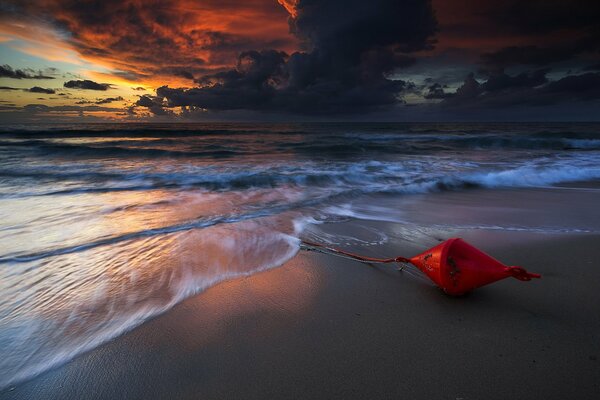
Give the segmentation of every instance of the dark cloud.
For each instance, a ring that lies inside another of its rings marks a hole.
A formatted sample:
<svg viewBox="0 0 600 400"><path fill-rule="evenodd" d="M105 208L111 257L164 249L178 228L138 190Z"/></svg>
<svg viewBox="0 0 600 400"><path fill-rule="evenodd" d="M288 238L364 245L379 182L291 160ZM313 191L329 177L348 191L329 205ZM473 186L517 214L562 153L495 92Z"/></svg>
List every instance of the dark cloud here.
<svg viewBox="0 0 600 400"><path fill-rule="evenodd" d="M75 104L81 105L90 104L94 104L98 105L107 104L114 102L120 101L124 101L124 98L120 96L116 97L107 98L92 100L82 99L76 102Z"/></svg>
<svg viewBox="0 0 600 400"><path fill-rule="evenodd" d="M99 99L95 101L95 104L101 105L102 104L108 104L114 102L120 101L124 101L124 98L120 96L116 97L109 98Z"/></svg>
<svg viewBox="0 0 600 400"><path fill-rule="evenodd" d="M441 106L448 109L463 110L500 109L512 108L524 106L546 106L576 102L600 100L600 73L587 73L579 75L572 75L551 81L547 79L545 69L511 76L504 74L489 77L486 81L479 83L472 74L467 77L462 85L453 93L442 92L437 98L443 98Z"/></svg>
<svg viewBox="0 0 600 400"><path fill-rule="evenodd" d="M486 82L481 85L481 89L486 92L492 92L525 87L536 87L544 84L548 82L546 75L549 71L548 69L543 69L530 72L524 72L517 75L511 76L503 72L491 75Z"/></svg>
<svg viewBox="0 0 600 400"><path fill-rule="evenodd" d="M589 0L564 1L560 0L486 0L475 2L468 0L435 0L436 10L440 19L439 45L433 53L431 68L421 73L436 77L422 92L423 97L439 104L428 108L449 118L453 117L477 119L483 113L495 119L511 119L513 115L523 119L528 115L543 115L542 109L565 110L565 114L580 115L573 111L586 103L590 108L598 102L596 75L581 72L596 71L600 57L600 2ZM478 70L479 76L470 74L461 82L454 77L449 79L434 71L455 65L470 70ZM453 91L443 84L459 88Z"/></svg>
<svg viewBox="0 0 600 400"><path fill-rule="evenodd" d="M600 99L600 73L587 73L580 75L571 75L555 81L550 82L542 91L549 103L555 103L560 101L577 100L595 100Z"/></svg>
<svg viewBox="0 0 600 400"><path fill-rule="evenodd" d="M173 113L169 110L165 109L166 104L164 104L163 99L158 96L154 96L144 95L139 97L138 101L134 105L134 106L147 108L152 114L157 115L169 115ZM128 109L131 114L135 114L134 108L132 107Z"/></svg>
<svg viewBox="0 0 600 400"><path fill-rule="evenodd" d="M561 45L557 45L546 47L540 47L536 45L518 46L512 46L506 47L494 52L483 53L481 57L483 64L490 69L494 70L516 65L528 65L543 66L558 62L569 60L585 51L595 50L598 43L591 44L586 40L576 43L572 43Z"/></svg>
<svg viewBox="0 0 600 400"><path fill-rule="evenodd" d="M36 86L31 88L27 91L34 93L55 94L56 92L54 89L44 88Z"/></svg>
<svg viewBox="0 0 600 400"><path fill-rule="evenodd" d="M39 87L37 86L27 89L10 87L4 86L0 86L0 91L22 91L34 93L53 94L57 93L54 89L46 88Z"/></svg>
<svg viewBox="0 0 600 400"><path fill-rule="evenodd" d="M145 91L147 90L143 87L133 87L132 90L139 91Z"/></svg>
<svg viewBox="0 0 600 400"><path fill-rule="evenodd" d="M445 99L452 96L452 94L445 92L445 85L440 84L438 83L434 83L427 88L427 92L423 95L424 98L432 100L440 100Z"/></svg>
<svg viewBox="0 0 600 400"><path fill-rule="evenodd" d="M111 73L111 74L122 79L134 82L140 81L144 79L146 79L150 77L150 75L143 73L139 72L127 71L115 71Z"/></svg>
<svg viewBox="0 0 600 400"><path fill-rule="evenodd" d="M65 88L77 89L81 89L101 91L105 91L111 88L110 84L103 83L99 83L89 80L71 80L64 83Z"/></svg>
<svg viewBox="0 0 600 400"><path fill-rule="evenodd" d="M10 66L5 64L0 66L0 78L25 79L56 79L51 76L43 75L41 71L37 71L37 72L33 70L28 68L23 70L21 69L14 69Z"/></svg>
<svg viewBox="0 0 600 400"><path fill-rule="evenodd" d="M592 65L590 65L583 68L584 71L600 71L600 63Z"/></svg>
<svg viewBox="0 0 600 400"><path fill-rule="evenodd" d="M194 77L192 73L188 71L184 70L176 70L171 73L175 76L176 76L191 80L194 80Z"/></svg>
<svg viewBox="0 0 600 400"><path fill-rule="evenodd" d="M405 81L389 79L388 74L413 62L412 53L432 47L431 38L437 28L430 1L416 0L401 2L394 0L375 0L368 2L362 0L328 1L301 0L293 3L292 16L289 20L291 32L301 40L305 51L291 54L273 50L245 51L239 55L236 68L204 76L196 81L200 86L190 89L162 87L157 90L158 99L165 99L168 107L197 107L210 110L233 110L242 109L317 114L346 113L369 111L397 103L399 93L408 86ZM140 98L138 105L150 104L147 100ZM150 106L155 108L162 103L153 101Z"/></svg>
<svg viewBox="0 0 600 400"><path fill-rule="evenodd" d="M483 63L489 67L507 67L513 65L531 65L544 66L554 63L571 60L587 53L597 53L600 49L600 2L593 0L574 0L570 1L548 0L531 0L525 1L506 0L502 1L490 1L494 5L483 13L489 23L488 30L499 29L508 34L521 35L519 42L525 42L524 44L507 46L493 51L485 52L482 56Z"/></svg>
<svg viewBox="0 0 600 400"><path fill-rule="evenodd" d="M598 33L598 21L600 17L600 2L593 0L572 0L568 1L558 0L499 0L491 1L487 1L493 4L493 8L485 12L489 20L511 32L526 34L546 34L571 30L592 31L594 35Z"/></svg>
<svg viewBox="0 0 600 400"><path fill-rule="evenodd" d="M21 109L26 112L32 113L47 112L93 112L118 112L123 110L119 108L103 107L94 105L90 106L74 106L70 105L54 106L50 106L42 104L28 104Z"/></svg>

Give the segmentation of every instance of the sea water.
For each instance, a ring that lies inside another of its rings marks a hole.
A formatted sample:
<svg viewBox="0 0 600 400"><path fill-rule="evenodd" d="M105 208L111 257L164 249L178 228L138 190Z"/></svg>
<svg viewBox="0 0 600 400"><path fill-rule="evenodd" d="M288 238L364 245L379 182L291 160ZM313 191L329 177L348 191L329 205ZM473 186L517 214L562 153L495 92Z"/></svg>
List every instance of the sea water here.
<svg viewBox="0 0 600 400"><path fill-rule="evenodd" d="M1 126L0 131L0 388L30 377L75 357L167 310L184 299L222 281L279 266L297 253L301 236L337 245L376 246L388 241L408 239L417 231L423 236L438 229L491 229L571 234L600 232L597 204L600 178L600 124L341 124L129 124ZM368 225L360 235L332 235L323 226L350 219L393 222L401 234L394 238Z"/></svg>

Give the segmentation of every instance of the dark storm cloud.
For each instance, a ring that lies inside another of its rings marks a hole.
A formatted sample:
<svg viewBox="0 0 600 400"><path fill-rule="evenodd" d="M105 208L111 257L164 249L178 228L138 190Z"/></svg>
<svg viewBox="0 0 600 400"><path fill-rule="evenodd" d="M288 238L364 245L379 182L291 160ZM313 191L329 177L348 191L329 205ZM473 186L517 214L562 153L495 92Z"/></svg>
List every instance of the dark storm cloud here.
<svg viewBox="0 0 600 400"><path fill-rule="evenodd" d="M44 88L36 86L31 88L27 91L34 93L55 94L56 92L54 89Z"/></svg>
<svg viewBox="0 0 600 400"><path fill-rule="evenodd" d="M600 63L592 65L590 65L583 68L584 71L600 71Z"/></svg>
<svg viewBox="0 0 600 400"><path fill-rule="evenodd" d="M494 52L483 53L481 57L483 64L488 67L493 69L503 68L515 65L528 65L543 66L558 62L569 60L586 51L593 51L598 47L598 42L585 40L580 42L561 45L556 45L548 47L540 47L536 45L518 46L512 46L506 47Z"/></svg>
<svg viewBox="0 0 600 400"><path fill-rule="evenodd" d="M23 70L21 69L14 69L10 66L5 64L6 65L0 65L0 78L23 79L56 79L51 76L43 75L41 71L35 71L28 68Z"/></svg>
<svg viewBox="0 0 600 400"><path fill-rule="evenodd" d="M598 34L598 20L600 16L600 2L593 0L572 0L568 1L556 0L492 0L486 3L491 3L495 6L490 10L484 11L489 20L494 21L497 25L502 26L512 32L528 34L545 34L573 29L580 30L594 31Z"/></svg>
<svg viewBox="0 0 600 400"><path fill-rule="evenodd" d="M592 109L599 105L598 68L600 56L600 2L589 0L485 0L474 2L470 0L433 0L440 23L437 48L432 52L430 68L418 73L436 77L431 81L423 80L427 85L420 94L430 101L424 108L450 119L455 117L476 120L484 115L495 120L518 118L526 119L528 115L535 115L535 119L554 118L570 119L569 115L579 115L577 109ZM444 76L435 70L444 71L445 67L458 66L463 71L479 71L477 76L471 74L462 81L455 76ZM553 110L553 115L544 116L544 109Z"/></svg>
<svg viewBox="0 0 600 400"><path fill-rule="evenodd" d="M111 88L110 84L103 83L99 83L89 80L72 80L64 83L64 87L74 89L96 90L97 91L105 91Z"/></svg>
<svg viewBox="0 0 600 400"><path fill-rule="evenodd" d="M479 83L472 74L467 77L462 85L453 93L449 93L442 90L436 93L438 99L442 99L441 106L448 109L463 110L499 109L522 106L545 106L582 101L593 101L600 100L600 73L587 73L579 75L572 75L551 81L547 79L545 69L511 76L504 74L489 77L486 81Z"/></svg>
<svg viewBox="0 0 600 400"><path fill-rule="evenodd" d="M548 96L548 100L553 103L559 101L559 99L566 100L595 100L600 99L600 73L588 73L580 75L574 75L568 76L556 81L551 82L544 88L543 93Z"/></svg>
<svg viewBox="0 0 600 400"><path fill-rule="evenodd" d="M197 80L201 87L189 89L162 87L157 90L157 97L166 100L169 107L189 106L212 110L228 110L245 109L313 114L347 113L373 110L397 103L399 93L408 85L400 80L391 80L385 75L413 62L411 53L431 47L431 37L437 28L430 1L418 0L399 2L395 0L376 0L367 2L363 0L329 1L300 0L294 3L295 11L289 20L291 32L301 40L305 51L291 54L273 50L247 51L241 53L234 69L207 75ZM144 106L148 101L140 99L137 105ZM158 103L154 100L150 107L156 107Z"/></svg>
<svg viewBox="0 0 600 400"><path fill-rule="evenodd" d="M548 69L543 69L531 72L524 72L517 75L511 76L505 73L494 74L490 76L486 82L481 85L481 90L488 92L492 92L512 89L526 87L536 87L544 84L548 82L546 75L549 71Z"/></svg>
<svg viewBox="0 0 600 400"><path fill-rule="evenodd" d="M600 46L600 2L595 0L550 1L546 0L536 0L520 1L510 0L508 1L491 1L493 7L484 13L489 23L489 29L500 29L509 34L521 35L520 42L531 42L527 44L507 46L482 54L482 62L489 67L505 67L513 65L532 65L543 66L558 62L567 61L589 52L597 54Z"/></svg>
<svg viewBox="0 0 600 400"><path fill-rule="evenodd" d="M445 99L452 96L453 94L445 92L445 85L440 84L438 83L434 83L427 88L427 92L423 94L423 97L430 100L435 99Z"/></svg>
<svg viewBox="0 0 600 400"><path fill-rule="evenodd" d="M22 90L22 89L10 87L4 86L0 86L0 91L15 91Z"/></svg>

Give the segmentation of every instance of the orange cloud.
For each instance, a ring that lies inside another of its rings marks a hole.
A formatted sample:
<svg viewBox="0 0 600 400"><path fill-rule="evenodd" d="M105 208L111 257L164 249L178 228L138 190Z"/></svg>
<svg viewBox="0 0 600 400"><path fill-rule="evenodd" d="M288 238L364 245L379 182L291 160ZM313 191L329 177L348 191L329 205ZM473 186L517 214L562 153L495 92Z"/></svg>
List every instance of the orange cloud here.
<svg viewBox="0 0 600 400"><path fill-rule="evenodd" d="M288 12L293 18L297 17L297 10L296 10L298 3L299 0L278 0L279 4L281 4Z"/></svg>
<svg viewBox="0 0 600 400"><path fill-rule="evenodd" d="M7 18L0 18L0 34L6 34L28 40L30 48L22 50L44 56L41 46L47 45L51 52L53 60L67 56L73 49L83 60L115 71L117 78L151 85L158 82L193 85L194 78L230 67L235 63L238 54L245 50L259 48L275 48L289 52L297 48L295 38L289 34L286 9L273 0L220 1L214 0L197 1L187 0L127 0L98 2L51 0L27 2L13 0L14 7L20 11L10 18L13 22L9 23ZM48 21L54 31L49 35L40 35L39 20ZM21 16L21 20L14 22L15 16Z"/></svg>

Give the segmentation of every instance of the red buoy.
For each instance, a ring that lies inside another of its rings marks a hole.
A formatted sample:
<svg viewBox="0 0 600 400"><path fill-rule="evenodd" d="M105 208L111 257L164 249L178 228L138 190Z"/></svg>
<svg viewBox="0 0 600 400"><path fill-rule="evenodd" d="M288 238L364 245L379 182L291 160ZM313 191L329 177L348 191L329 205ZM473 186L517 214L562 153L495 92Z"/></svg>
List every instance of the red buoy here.
<svg viewBox="0 0 600 400"><path fill-rule="evenodd" d="M461 295L479 287L510 277L525 281L541 277L541 275L527 272L524 268L513 266L507 266L459 238L452 238L408 260L424 273L438 286L450 295Z"/></svg>
<svg viewBox="0 0 600 400"><path fill-rule="evenodd" d="M320 249L329 253L341 255L366 263L410 263L414 265L430 278L433 282L449 295L461 295L479 287L510 277L523 281L529 281L533 278L541 278L541 275L527 272L524 268L516 266L507 266L459 238L452 238L410 259L400 256L393 258L375 258L356 254L317 243L302 240L302 245L309 249Z"/></svg>

